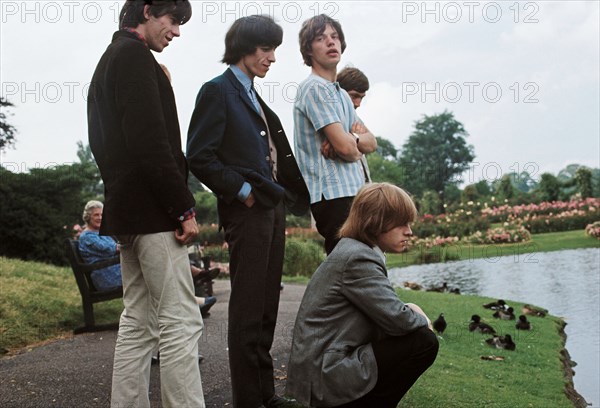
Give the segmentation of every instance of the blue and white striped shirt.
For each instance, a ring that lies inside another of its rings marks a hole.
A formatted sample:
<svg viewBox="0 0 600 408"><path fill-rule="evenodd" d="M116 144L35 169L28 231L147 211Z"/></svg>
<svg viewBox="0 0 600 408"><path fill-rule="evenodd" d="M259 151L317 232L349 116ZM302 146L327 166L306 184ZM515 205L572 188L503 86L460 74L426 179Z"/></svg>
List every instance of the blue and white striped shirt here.
<svg viewBox="0 0 600 408"><path fill-rule="evenodd" d="M345 197L353 197L365 183L365 177L360 161L352 162L347 162L339 158L332 160L324 157L320 151L322 143L326 138L322 130L327 125L338 122L346 132L350 132L353 123L357 121L353 104L347 92L340 88L338 83L333 83L312 73L308 78L301 83L298 92L294 105L294 134L295 154L300 169L309 190L312 204L324 200L328 200Z"/></svg>

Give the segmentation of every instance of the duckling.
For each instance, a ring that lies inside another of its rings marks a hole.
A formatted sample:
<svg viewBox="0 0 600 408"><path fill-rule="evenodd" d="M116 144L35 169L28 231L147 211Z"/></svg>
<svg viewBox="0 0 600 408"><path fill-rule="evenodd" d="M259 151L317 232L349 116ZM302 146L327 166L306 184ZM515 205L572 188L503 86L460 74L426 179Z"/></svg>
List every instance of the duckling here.
<svg viewBox="0 0 600 408"><path fill-rule="evenodd" d="M447 282L443 282L442 286L438 287L431 287L426 291L435 292L439 292L444 293L442 292L447 292L449 288Z"/></svg>
<svg viewBox="0 0 600 408"><path fill-rule="evenodd" d="M404 287L405 287L412 290L421 290L423 289L421 285L415 282L412 282L407 281L403 282Z"/></svg>
<svg viewBox="0 0 600 408"><path fill-rule="evenodd" d="M444 313L440 313L439 317L432 323L433 327L440 336L441 336L447 327L447 323L444 317Z"/></svg>
<svg viewBox="0 0 600 408"><path fill-rule="evenodd" d="M493 315L493 317L498 318L502 320L515 320L514 309L511 307L507 308L509 309L503 310L497 310Z"/></svg>
<svg viewBox="0 0 600 408"><path fill-rule="evenodd" d="M532 306L528 304L525 304L522 309L522 313L526 315L531 315L541 317L545 317L548 312L546 309L544 309Z"/></svg>
<svg viewBox="0 0 600 408"><path fill-rule="evenodd" d="M515 327L519 330L529 330L531 329L531 325L529 321L527 319L525 315L520 315L517 322L516 323Z"/></svg>
<svg viewBox="0 0 600 408"><path fill-rule="evenodd" d="M515 350L516 346L509 334L502 336L495 336L489 339L486 339L486 343L491 346L500 349Z"/></svg>
<svg viewBox="0 0 600 408"><path fill-rule="evenodd" d="M487 309L498 310L505 310L508 306L504 300L503 299L499 299L495 302L488 303L483 305L483 307Z"/></svg>
<svg viewBox="0 0 600 408"><path fill-rule="evenodd" d="M483 322L481 322L481 317L478 315L472 315L471 320L469 324L469 331L473 332L474 331L479 332L485 334L496 334L496 332L494 328L489 325Z"/></svg>

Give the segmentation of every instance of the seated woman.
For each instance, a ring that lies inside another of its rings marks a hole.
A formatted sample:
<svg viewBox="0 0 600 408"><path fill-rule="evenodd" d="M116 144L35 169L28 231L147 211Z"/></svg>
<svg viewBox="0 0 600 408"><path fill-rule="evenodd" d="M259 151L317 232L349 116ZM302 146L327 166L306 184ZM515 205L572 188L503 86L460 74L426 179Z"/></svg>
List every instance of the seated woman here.
<svg viewBox="0 0 600 408"><path fill-rule="evenodd" d="M432 329L430 320L418 305L401 302L388 279L384 252L405 252L412 232L409 224L415 220L417 213L414 203L405 191L389 183L372 183L363 187L355 197L348 218L339 232L341 240L311 278L300 306L294 328L292 347L288 368L287 394L296 398L300 403L316 407L396 407L399 401L418 378L436 359L439 343Z"/></svg>
<svg viewBox="0 0 600 408"><path fill-rule="evenodd" d="M85 223L85 227L79 237L79 250L83 260L87 263L94 263L112 258L118 255L119 251L117 243L112 237L99 235L99 230L101 225L102 219L103 204L98 201L90 201L85 205L82 217ZM93 271L91 275L92 283L97 290L107 290L116 288L122 286L120 263L102 269Z"/></svg>
<svg viewBox="0 0 600 408"><path fill-rule="evenodd" d="M79 250L82 257L86 263L93 263L109 259L119 254L119 248L117 243L111 236L103 236L99 235L102 218L103 205L101 202L92 200L85 205L82 217L85 223L85 227L79 238ZM122 286L121 269L119 263L106 268L100 269L92 272L91 276L92 282L97 290L107 290ZM196 297L196 301L199 306L203 316L207 316L209 310L216 302L216 298L211 296L209 297Z"/></svg>

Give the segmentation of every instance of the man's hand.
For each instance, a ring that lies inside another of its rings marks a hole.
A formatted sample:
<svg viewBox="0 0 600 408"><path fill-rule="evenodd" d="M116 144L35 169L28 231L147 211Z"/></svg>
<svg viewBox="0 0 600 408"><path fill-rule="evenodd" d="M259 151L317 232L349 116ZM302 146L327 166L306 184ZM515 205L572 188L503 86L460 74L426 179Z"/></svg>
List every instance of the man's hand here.
<svg viewBox="0 0 600 408"><path fill-rule="evenodd" d="M249 208L250 208L254 205L255 201L254 195L251 191L247 198L245 202L244 200L244 204Z"/></svg>
<svg viewBox="0 0 600 408"><path fill-rule="evenodd" d="M433 331L433 328L431 320L428 317L425 313L418 305L411 303L406 303L406 307L407 306L417 313L418 313L424 316L427 320L428 324L428 328Z"/></svg>
<svg viewBox="0 0 600 408"><path fill-rule="evenodd" d="M335 150L331 144L328 139L325 139L322 144L320 149L321 153L325 158L333 160L337 158L338 157L335 151Z"/></svg>
<svg viewBox="0 0 600 408"><path fill-rule="evenodd" d="M175 237L182 245L186 245L190 243L193 239L193 238L197 236L199 232L198 226L195 218L191 218L191 219L181 222L181 233L179 229L175 231Z"/></svg>

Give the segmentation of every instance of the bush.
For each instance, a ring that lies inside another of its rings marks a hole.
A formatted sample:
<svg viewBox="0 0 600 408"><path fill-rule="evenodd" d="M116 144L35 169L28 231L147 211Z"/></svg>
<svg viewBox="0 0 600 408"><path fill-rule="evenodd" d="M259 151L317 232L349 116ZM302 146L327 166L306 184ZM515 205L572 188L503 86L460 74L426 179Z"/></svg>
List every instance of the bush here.
<svg viewBox="0 0 600 408"><path fill-rule="evenodd" d="M306 276L310 277L326 257L322 246L312 240L304 240L292 237L286 239L284 263L283 270L283 274L287 276Z"/></svg>
<svg viewBox="0 0 600 408"><path fill-rule="evenodd" d="M517 243L529 241L532 238L530 233L524 226L516 226L508 225L510 226L490 229L483 233L479 231L466 238L467 241L474 244L489 244L512 243Z"/></svg>
<svg viewBox="0 0 600 408"><path fill-rule="evenodd" d="M203 246L221 246L224 241L224 235L223 231L219 232L217 225L211 224L213 225L198 225L199 233L193 241Z"/></svg>
<svg viewBox="0 0 600 408"><path fill-rule="evenodd" d="M596 222L587 225L585 229L586 234L592 237L594 237L600 240L600 221L596 221Z"/></svg>
<svg viewBox="0 0 600 408"><path fill-rule="evenodd" d="M67 262L64 245L64 239L72 236L71 226L81 220L81 215L86 199L83 194L84 188L93 182L87 167L77 164L33 169L28 173L13 173L0 167L0 240L0 255L25 260L32 260L66 266Z"/></svg>
<svg viewBox="0 0 600 408"><path fill-rule="evenodd" d="M229 263L229 253L228 249L224 248L220 245L217 246L208 246L203 248L203 256L210 256L211 261L223 263Z"/></svg>

